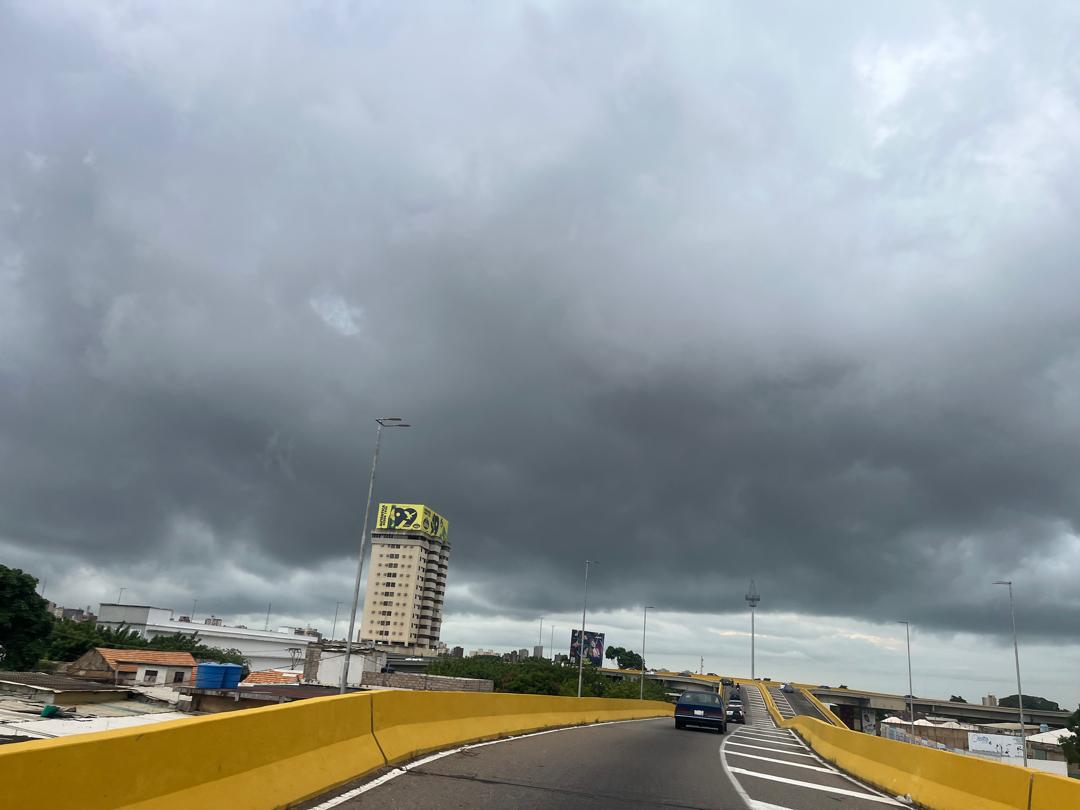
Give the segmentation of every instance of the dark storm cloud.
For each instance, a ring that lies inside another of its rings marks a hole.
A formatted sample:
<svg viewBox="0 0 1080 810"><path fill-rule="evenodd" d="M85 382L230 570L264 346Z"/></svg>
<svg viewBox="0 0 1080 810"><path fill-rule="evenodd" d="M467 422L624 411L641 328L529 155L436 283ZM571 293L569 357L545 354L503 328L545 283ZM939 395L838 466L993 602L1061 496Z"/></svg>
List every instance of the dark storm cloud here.
<svg viewBox="0 0 1080 810"><path fill-rule="evenodd" d="M582 559L599 557L596 601L613 608L645 600L688 612L735 610L752 575L777 609L977 631L1000 626L990 581L1007 575L1024 584L1026 621L1042 635L1074 639L1080 608L1075 589L1080 448L1080 277L1075 273L1079 129L1076 44L1054 20L1015 20L1008 9L871 18L861 9L825 22L787 7L780 19L751 19L739 8L630 11L621 6L492 7L479 16L345 4L301 12L290 8L130 12L31 3L0 11L0 84L9 125L0 130L0 504L0 540L53 573L83 564L193 594L210 582L227 592L218 611L255 612L271 597L297 615L323 611L328 589L343 586L331 564L354 551L376 415L406 415L416 427L387 435L377 496L429 503L451 518L457 608L530 615L577 603Z"/></svg>

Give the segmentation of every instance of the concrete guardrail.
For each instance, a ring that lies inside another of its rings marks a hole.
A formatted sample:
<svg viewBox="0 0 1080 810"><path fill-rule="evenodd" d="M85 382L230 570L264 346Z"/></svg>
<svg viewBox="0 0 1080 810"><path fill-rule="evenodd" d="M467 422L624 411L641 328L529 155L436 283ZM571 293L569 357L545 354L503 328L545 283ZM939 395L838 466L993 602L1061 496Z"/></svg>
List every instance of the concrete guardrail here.
<svg viewBox="0 0 1080 810"><path fill-rule="evenodd" d="M819 756L860 779L892 795L907 795L918 804L936 810L969 810L976 807L987 810L1060 810L1080 806L1080 781L1021 767L886 739L827 724L817 719L803 716L785 720L781 717L767 688L758 684L769 712L778 726L794 729Z"/></svg>
<svg viewBox="0 0 1080 810"><path fill-rule="evenodd" d="M269 707L164 722L154 725L0 746L0 807L27 810L189 810L193 807L227 807L233 810L278 808L313 796L392 763L446 747L554 727L672 715L673 705L655 701L447 692L374 692L312 699Z"/></svg>
<svg viewBox="0 0 1080 810"><path fill-rule="evenodd" d="M841 728L847 728L847 726L828 706L813 694L808 688L800 687L798 691L813 705L814 705L831 724Z"/></svg>

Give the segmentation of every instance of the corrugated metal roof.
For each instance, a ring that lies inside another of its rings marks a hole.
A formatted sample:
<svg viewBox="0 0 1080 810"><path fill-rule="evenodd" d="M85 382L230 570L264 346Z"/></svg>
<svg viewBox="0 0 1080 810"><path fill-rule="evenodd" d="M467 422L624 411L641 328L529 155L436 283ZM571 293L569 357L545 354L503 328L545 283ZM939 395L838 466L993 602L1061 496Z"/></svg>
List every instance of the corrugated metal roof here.
<svg viewBox="0 0 1080 810"><path fill-rule="evenodd" d="M22 685L44 690L63 691L128 691L119 687L66 676L49 673L0 671L0 682Z"/></svg>
<svg viewBox="0 0 1080 810"><path fill-rule="evenodd" d="M126 663L145 664L153 664L178 667L196 667L196 661L189 652L171 652L139 649L129 650L106 648L95 648L113 669L123 668L119 665Z"/></svg>

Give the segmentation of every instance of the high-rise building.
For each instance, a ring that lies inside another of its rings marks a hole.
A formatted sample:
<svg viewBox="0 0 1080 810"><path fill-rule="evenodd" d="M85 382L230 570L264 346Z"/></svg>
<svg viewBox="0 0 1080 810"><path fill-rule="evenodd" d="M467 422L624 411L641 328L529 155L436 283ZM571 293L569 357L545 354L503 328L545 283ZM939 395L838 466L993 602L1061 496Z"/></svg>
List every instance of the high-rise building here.
<svg viewBox="0 0 1080 810"><path fill-rule="evenodd" d="M372 534L372 549L359 640L390 651L433 656L438 650L449 557L451 547L447 539L448 522L424 504L383 504L379 505L375 530Z"/></svg>

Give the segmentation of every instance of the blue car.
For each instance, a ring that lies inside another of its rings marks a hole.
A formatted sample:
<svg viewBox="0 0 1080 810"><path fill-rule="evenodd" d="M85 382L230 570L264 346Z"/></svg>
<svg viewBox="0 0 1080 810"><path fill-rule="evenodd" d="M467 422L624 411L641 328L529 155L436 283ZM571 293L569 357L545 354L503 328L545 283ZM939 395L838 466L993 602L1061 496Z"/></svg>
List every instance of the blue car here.
<svg viewBox="0 0 1080 810"><path fill-rule="evenodd" d="M698 726L716 729L721 734L726 732L727 726L724 703L717 693L689 691L683 693L676 704L674 714L675 729L682 729L688 726Z"/></svg>

